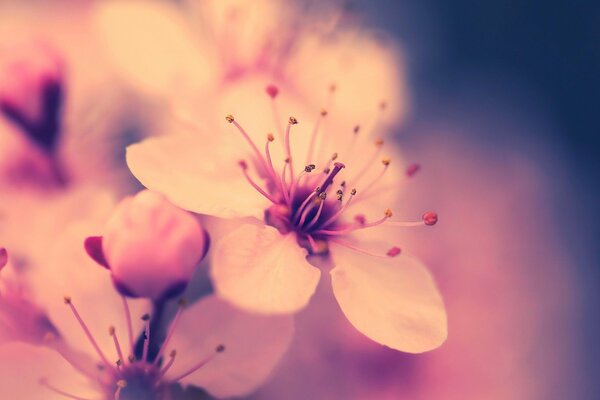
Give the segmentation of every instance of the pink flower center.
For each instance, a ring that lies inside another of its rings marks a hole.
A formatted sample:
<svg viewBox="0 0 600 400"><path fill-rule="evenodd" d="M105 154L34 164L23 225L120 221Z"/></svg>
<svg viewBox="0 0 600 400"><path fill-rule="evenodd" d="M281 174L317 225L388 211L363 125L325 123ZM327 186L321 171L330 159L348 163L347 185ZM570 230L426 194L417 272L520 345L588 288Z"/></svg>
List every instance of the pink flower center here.
<svg viewBox="0 0 600 400"><path fill-rule="evenodd" d="M385 224L396 226L414 226L433 225L437 220L437 214L429 212L423 216L422 221L410 222L396 222L388 221L392 216L391 209L386 209L382 218L374 221L367 221L365 216L359 214L349 219L347 214L352 212L352 206L373 197L387 189L382 186L382 181L388 170L391 160L386 157L381 158L383 140L376 140L374 149L363 165L359 165L346 180L337 180L346 170L346 164L337 161L339 153L335 153L320 167L322 173L316 172L317 165L308 163L318 153L316 144L319 136L319 126L328 113L323 109L320 113L312 133L307 157L307 164L299 174L295 174L293 160L294 155L290 143L291 128L299 122L294 117L290 117L286 128L281 130L280 135L282 139L286 158L281 171L277 171L272 161L270 147L276 138L270 133L262 153L241 125L230 115L226 116L226 121L234 125L251 148L254 171L264 182L264 187L250 176L248 162L241 160L239 164L249 184L258 192L273 204L265 211L265 223L277 228L282 233L295 232L299 243L313 254L326 253L329 240L341 243L338 238L361 229L373 228ZM280 91L273 85L268 85L266 91L273 102L273 114L276 122L279 118L275 101ZM351 154L361 127L357 125L348 141L348 147L343 154ZM413 177L420 168L416 163L406 169L406 178ZM392 257L401 253L399 247L394 247L384 256ZM348 188L347 182L361 186L361 194L354 188ZM380 109L385 110L385 103L382 103ZM335 92L335 86L331 87L331 93ZM382 163L376 162L379 157ZM379 171L372 170L379 167Z"/></svg>

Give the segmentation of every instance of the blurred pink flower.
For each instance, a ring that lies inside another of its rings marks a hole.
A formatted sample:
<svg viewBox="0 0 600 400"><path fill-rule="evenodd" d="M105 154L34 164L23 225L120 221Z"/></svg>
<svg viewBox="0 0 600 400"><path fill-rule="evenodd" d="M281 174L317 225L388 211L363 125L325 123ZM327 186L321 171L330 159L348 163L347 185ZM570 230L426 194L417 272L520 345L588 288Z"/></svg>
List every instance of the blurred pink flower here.
<svg viewBox="0 0 600 400"><path fill-rule="evenodd" d="M131 399L168 399L172 383L192 384L202 387L215 396L224 397L247 394L264 381L289 345L293 332L292 317L255 316L237 310L214 297L208 297L184 309L183 302L169 327L167 336L154 359L149 359L150 315L132 319L128 302L123 297L124 317L111 321L117 310L92 317L103 320L106 325L119 321L118 329L112 324L108 329L110 344L103 339L98 340L81 310L69 296L64 298L67 310L79 328L71 341L52 323L44 312L8 286L2 270L2 297L0 301L0 350L2 361L0 368L0 381L4 395L14 398L88 398L93 397ZM134 335L143 329L144 346L141 356L136 357ZM98 301L102 302L116 294L107 292ZM123 342L117 333L127 331L127 341ZM22 370L28 363L32 368Z"/></svg>
<svg viewBox="0 0 600 400"><path fill-rule="evenodd" d="M158 1L100 1L94 9L94 26L117 73L137 90L169 101L179 115L189 115L197 121L197 109L210 105L209 96L222 97L227 86L262 76L285 91L301 96L313 110L322 106L331 86L340 93L335 102L326 105L329 112L339 115L353 115L353 120L348 123L367 125L383 100L387 101L388 109L379 122L383 126L402 120L408 108L402 57L397 47L380 32L375 32L351 21L350 14L338 5L321 2L309 6L303 1L237 0L182 1L179 5ZM198 100L199 108L188 102Z"/></svg>
<svg viewBox="0 0 600 400"><path fill-rule="evenodd" d="M328 137L318 127L327 112L322 112L311 132L296 132L298 120L290 116L281 146L274 146L275 138L271 133L263 141L264 151L259 150L256 139L230 115L225 119L235 127L239 140L225 145L219 141L226 133L216 135L211 144L210 137L175 135L149 140L128 148L127 161L134 175L147 187L166 194L171 201L190 211L223 218L256 217L238 223L237 229L217 242L211 272L217 293L242 308L264 313L294 313L307 304L319 280L320 270L311 264L319 264L326 270L331 269L333 289L342 310L355 327L370 338L393 348L409 352L423 352L439 346L446 339L446 315L441 298L429 273L421 263L395 246L395 236L378 237L375 232L380 226L420 226L433 223L433 214L425 214L423 222L391 222L392 212L379 204L394 198L401 174L386 156L378 163L384 145L382 139L368 145L373 136L356 128L353 132L328 131ZM366 145L372 148L367 157L360 156ZM268 86L267 95L274 98L273 86ZM383 240L379 243L372 243L375 237ZM299 168L305 157L307 164ZM373 214L383 213L380 219ZM249 174L252 166L254 177Z"/></svg>
<svg viewBox="0 0 600 400"><path fill-rule="evenodd" d="M188 213L172 205L160 194L145 190L132 197L127 197L122 200L108 222L102 236L87 237L85 244L88 254L98 263L111 271L111 275L117 289L126 296L144 297L158 300L179 295L187 286L198 264L206 254L209 244L209 237L196 219Z"/></svg>

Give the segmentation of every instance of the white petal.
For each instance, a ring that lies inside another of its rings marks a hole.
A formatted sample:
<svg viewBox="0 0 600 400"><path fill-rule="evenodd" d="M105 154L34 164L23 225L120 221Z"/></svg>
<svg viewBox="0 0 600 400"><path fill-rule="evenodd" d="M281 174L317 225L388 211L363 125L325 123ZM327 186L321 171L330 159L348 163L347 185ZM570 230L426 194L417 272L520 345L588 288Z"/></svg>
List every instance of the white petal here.
<svg viewBox="0 0 600 400"><path fill-rule="evenodd" d="M45 347L38 347L21 343L15 343L8 345L0 346L0 383L2 398L13 399L62 400L66 398L40 384L40 379L45 378L49 384L56 388L83 398L95 398L99 394L94 387L94 384L81 375L57 353Z"/></svg>
<svg viewBox="0 0 600 400"><path fill-rule="evenodd" d="M245 309L263 313L290 313L298 311L307 304L315 289L320 277L320 270L310 265L306 259L307 252L296 243L296 238L294 234L283 235L273 227L247 224L220 240L216 247L211 272L216 291L224 298Z"/></svg>
<svg viewBox="0 0 600 400"><path fill-rule="evenodd" d="M183 14L175 7L164 2L150 1L106 1L95 4L93 18L94 27L105 48L115 65L118 73L138 88L152 94L167 94L176 87L192 90L207 84L214 73L210 63L211 57L206 56L206 46L194 35Z"/></svg>
<svg viewBox="0 0 600 400"><path fill-rule="evenodd" d="M183 383L194 384L208 390L211 394L219 397L240 396L251 392L264 382L289 346L293 335L293 318L289 316L261 316L241 311L212 295L196 303L184 311L178 324L170 347L177 350L176 360L170 377L174 378L179 374L183 373L206 357L214 354L217 346L224 345L226 350L215 355L213 359L200 369L182 380Z"/></svg>
<svg viewBox="0 0 600 400"><path fill-rule="evenodd" d="M370 339L395 349L411 353L418 353L434 349L442 344L447 336L447 319L444 305L431 275L419 261L407 255L401 255L391 258L380 258L360 253L333 243L330 247L331 256L336 266L331 272L334 294L344 313L353 325Z"/></svg>
<svg viewBox="0 0 600 400"><path fill-rule="evenodd" d="M238 164L240 154L236 149L222 143L211 143L210 138L204 136L202 142L190 135L175 135L150 139L127 148L127 162L130 169L139 181L148 188L164 194L175 204L190 211L226 218L235 217L255 216L261 219L264 210L271 204L247 183Z"/></svg>

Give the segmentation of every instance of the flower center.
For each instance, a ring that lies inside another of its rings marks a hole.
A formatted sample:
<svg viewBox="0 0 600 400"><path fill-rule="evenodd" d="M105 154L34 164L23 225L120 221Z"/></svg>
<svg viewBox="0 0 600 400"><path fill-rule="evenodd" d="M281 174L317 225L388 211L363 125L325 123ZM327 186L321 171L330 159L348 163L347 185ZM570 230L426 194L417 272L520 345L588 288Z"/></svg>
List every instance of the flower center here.
<svg viewBox="0 0 600 400"><path fill-rule="evenodd" d="M294 173L293 154L290 143L291 127L299 123L296 118L290 116L285 129L281 128L279 136L282 140L286 158L282 170L277 172L272 161L270 147L275 138L269 133L262 153L250 136L232 115L226 115L226 121L234 125L252 150L253 165L256 173L264 182L265 188L251 177L249 171L249 163L244 160L238 162L249 184L273 204L264 213L265 223L276 228L283 234L294 232L297 236L298 243L312 254L326 253L330 241L361 251L338 238L360 229L371 228L382 225L406 227L414 226L433 225L437 222L437 214L429 212L424 214L421 221L409 222L391 222L392 213L391 209L386 209L382 218L369 222L364 215L358 214L351 219L346 218L353 205L378 195L381 191L386 190L381 184L391 162L389 158L379 155L383 146L383 141L379 139L375 141L375 147L364 164L353 170L352 174L336 185L336 180L347 165L337 161L339 153L335 153L321 166L323 174L314 172L317 168L316 164L307 164L299 174ZM307 160L317 159L321 150L318 145L319 129L322 120L328 113L323 109L320 113L311 135L308 149ZM356 138L361 130L357 124L343 154L348 159L361 159L365 149L355 149ZM279 121L275 99L280 91L274 86L270 84L265 90L273 101L274 119ZM415 163L407 168L406 177L411 178L420 168ZM399 247L393 247L384 256L393 257L401 253ZM346 181L361 187L361 193L357 196L357 189L348 189ZM381 102L380 111L385 110L385 103ZM358 153L362 154L357 157L351 155ZM379 157L382 163L376 162ZM335 85L330 91L335 91Z"/></svg>
<svg viewBox="0 0 600 400"><path fill-rule="evenodd" d="M88 340L94 349L100 361L95 372L74 359L70 350L56 340L57 336L51 333L47 334L45 338L48 345L55 350L70 364L78 371L100 385L104 400L136 400L140 399L157 400L165 398L169 385L175 383L199 370L225 349L224 345L219 345L213 353L202 359L196 364L177 376L166 379L165 376L174 364L177 352L173 350L169 353L168 358L162 357L172 337L184 307L184 301L179 302L179 309L169 327L167 335L153 360L149 358L150 325L150 317L147 313L141 318L146 324L140 340L143 340L143 349L140 359L135 358L135 345L129 308L126 299L122 297L128 328L128 344L129 354L124 353L115 328L111 326L108 331L114 342L115 351L117 356L116 362L111 362L99 346L94 337L73 303L70 297L64 297L65 303L71 310ZM83 400L87 399L73 394L51 385L46 379L42 378L39 382L50 390L67 398Z"/></svg>

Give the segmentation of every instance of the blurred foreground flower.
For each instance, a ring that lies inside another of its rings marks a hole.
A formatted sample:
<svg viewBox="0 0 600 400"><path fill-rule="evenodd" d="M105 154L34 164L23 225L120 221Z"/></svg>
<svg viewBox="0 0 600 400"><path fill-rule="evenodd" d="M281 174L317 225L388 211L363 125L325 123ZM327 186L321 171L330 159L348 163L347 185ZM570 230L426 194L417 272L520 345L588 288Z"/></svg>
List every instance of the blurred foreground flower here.
<svg viewBox="0 0 600 400"><path fill-rule="evenodd" d="M119 295L113 290L106 291L96 300L97 306L86 303L88 316L72 297L64 297L67 310L78 329L65 323L66 331L62 329L67 317L65 310L56 320L51 321L43 311L28 300L28 293L20 289L9 289L20 282L4 281L6 267L2 272L3 291L0 300L0 336L4 345L0 349L2 364L0 383L5 394L18 398L135 399L172 399L173 385L180 383L201 386L215 396L229 396L247 394L263 382L289 345L293 331L292 317L254 316L237 310L214 297L205 298L184 310L182 302L155 354L150 352L150 340L159 333L151 329L153 316L145 313L141 320L132 317L132 312L125 297L120 298L122 308L108 309L105 304L114 304ZM149 218L147 225L149 230L164 228L165 220L157 217L171 216L170 224L174 232L186 232L191 221L184 218L172 218L173 209L161 199L152 207L166 210L147 214L148 191L140 196L144 201L124 200L125 207L132 207L131 214ZM129 272L128 282L164 281L165 273L147 277L146 265L138 265ZM108 329L108 335L99 337L88 321L97 326L99 321ZM135 335L141 331L142 350L138 352ZM145 249L155 256L160 253L161 247ZM3 249L0 253L0 260L4 265L8 258ZM117 332L127 332L127 342L117 336ZM205 235L198 226L196 232L201 242ZM32 385L32 380L42 377L40 386ZM189 249L179 248L183 253L180 257L187 258ZM130 259L135 259L137 248L133 247ZM61 281L68 281L70 276L60 276ZM21 370L29 364L34 366L26 371ZM161 264L161 268L169 268L170 264ZM88 351L82 351L87 341ZM49 397L52 392L57 396Z"/></svg>

